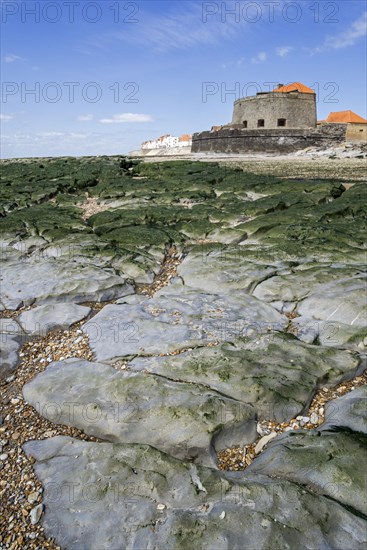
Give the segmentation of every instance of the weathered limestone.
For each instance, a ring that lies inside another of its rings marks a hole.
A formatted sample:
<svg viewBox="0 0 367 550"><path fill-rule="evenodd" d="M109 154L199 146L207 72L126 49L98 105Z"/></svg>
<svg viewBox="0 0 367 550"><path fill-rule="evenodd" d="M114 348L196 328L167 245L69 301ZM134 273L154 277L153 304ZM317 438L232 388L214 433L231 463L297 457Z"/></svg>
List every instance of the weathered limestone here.
<svg viewBox="0 0 367 550"><path fill-rule="evenodd" d="M321 428L324 430L349 430L367 435L367 386L363 386L337 399L335 399L327 403L325 409L325 421Z"/></svg>
<svg viewBox="0 0 367 550"><path fill-rule="evenodd" d="M22 328L17 321L17 320L10 318L0 318L0 333L4 335L24 335L23 329Z"/></svg>
<svg viewBox="0 0 367 550"><path fill-rule="evenodd" d="M277 270L281 268L281 261L272 265L253 258L253 254L246 254L246 248L234 245L227 248L219 247L216 250L206 251L204 247L196 247L184 260L178 269L178 274L183 280L186 286L202 291L215 293L228 294L235 292L249 292L251 288L261 281L276 274Z"/></svg>
<svg viewBox="0 0 367 550"><path fill-rule="evenodd" d="M43 501L34 500L20 481L19 505L24 494L34 507L25 521L37 522L65 549L187 550L362 549L367 544L364 475L366 439L365 389L359 389L325 405L326 421L314 431L293 430L264 444L261 420L285 421L307 412L316 389L346 381L362 372L367 338L364 313L365 293L365 184L349 181L349 167L336 167L330 181L321 166L313 181L292 166L293 180L252 174L211 163L175 162L134 164L125 158L101 158L4 162L0 202L0 228L3 235L0 311L35 305L16 320L2 319L1 376L17 386L16 368L20 343L58 327L67 328L91 313L78 302L113 300L83 326L95 356L94 362L73 359L51 364L24 387L24 397L41 416L64 426L76 427L98 440L92 443L63 437L25 443L26 452L36 458L35 471L43 485ZM256 441L259 454L250 468L240 472L218 470L216 452ZM254 140L255 148L265 136L271 145L293 148L308 139L307 132L289 133L267 133ZM161 284L168 273L175 274L171 253L183 260L175 277L152 298L139 294L139 283ZM243 132L217 135L241 146ZM42 338L34 349L44 355ZM320 416L312 412L312 425L316 425ZM13 464L17 457L8 453L7 463ZM6 398L12 398L13 387L7 386Z"/></svg>
<svg viewBox="0 0 367 550"><path fill-rule="evenodd" d="M93 265L82 266L70 261L51 259L40 261L24 259L19 253L11 250L4 259L1 286L3 304L10 309L17 309L22 305L42 304L68 301L72 302L99 301L111 300L134 292L133 288L125 279Z"/></svg>
<svg viewBox="0 0 367 550"><path fill-rule="evenodd" d="M242 442L251 442L256 436L255 409L250 405L242 403L199 385L173 382L160 376L142 373L119 372L109 366L77 360L69 360L50 364L44 372L39 374L23 388L24 399L38 409L39 413L54 422L78 427L86 433L107 441L119 443L146 443L178 458L213 466L215 465L211 443L214 434L226 428L238 427ZM233 433L231 444L237 442L238 433Z"/></svg>
<svg viewBox="0 0 367 550"><path fill-rule="evenodd" d="M366 275L360 275L351 278L324 284L302 301L298 308L299 314L330 322L341 323L359 328L364 328L367 324L367 307L366 300L367 280Z"/></svg>
<svg viewBox="0 0 367 550"><path fill-rule="evenodd" d="M289 420L301 413L308 403L316 386L324 382L334 384L356 373L361 366L358 357L348 352L322 348L302 343L290 335L286 336L280 334L273 333L264 336L254 335L246 340L236 340L233 344L225 343L219 347L197 349L177 356L163 357L135 358L128 366L137 371L149 372L175 380L200 384L245 403L252 403L260 419L273 419L279 421Z"/></svg>
<svg viewBox="0 0 367 550"><path fill-rule="evenodd" d="M19 361L18 352L21 346L20 339L16 335L4 334L0 334L0 381L8 377L17 366Z"/></svg>
<svg viewBox="0 0 367 550"><path fill-rule="evenodd" d="M367 444L367 439L365 435L354 433L331 433L323 429L319 430L290 432L281 435L269 443L265 452L258 457L249 467L249 472L280 477L305 486L311 487L314 492L324 495L352 509L355 514L367 515L367 491L365 471L359 465L365 461Z"/></svg>
<svg viewBox="0 0 367 550"><path fill-rule="evenodd" d="M253 473L269 475L284 478L311 488L313 492L324 495L332 500L340 502L351 510L353 514L363 516L366 520L367 512L367 489L365 472L361 465L365 460L367 445L367 386L364 386L326 404L325 413L325 422L315 430L289 432L275 438L268 446L265 452L253 462L248 471Z"/></svg>
<svg viewBox="0 0 367 550"><path fill-rule="evenodd" d="M297 338L307 343L312 343L327 347L333 347L353 349L359 351L367 348L367 327L360 327L346 324L336 321L327 321L317 320L314 318L301 315L301 316L292 319L292 331Z"/></svg>
<svg viewBox="0 0 367 550"><path fill-rule="evenodd" d="M310 267L304 266L293 268L283 275L278 274L274 277L265 280L256 286L253 294L259 299L270 303L278 301L296 304L301 300L313 293L320 291L326 285L331 286L337 284L339 280L352 277L359 271L357 266L351 268L341 267L335 267L318 265L316 266L311 264Z"/></svg>
<svg viewBox="0 0 367 550"><path fill-rule="evenodd" d="M329 547L344 550L363 550L366 540L366 521L344 507L324 496L312 493L308 488L282 480L275 480L259 475L227 474L179 461L146 445L124 445L82 442L66 437L57 437L46 440L29 442L24 445L27 455L35 457L35 472L44 485L45 514L43 524L46 534L55 537L60 546L72 550L126 548L153 548L185 550L191 545L200 550L211 548L220 550L250 548L264 550L275 547L288 549Z"/></svg>
<svg viewBox="0 0 367 550"><path fill-rule="evenodd" d="M24 312L19 317L19 322L26 333L34 335L40 335L45 336L49 331L57 329L67 329L73 324L87 317L91 310L89 307L81 306L71 303L58 303L54 304L46 304Z"/></svg>
<svg viewBox="0 0 367 550"><path fill-rule="evenodd" d="M238 296L203 293L180 287L180 291L167 287L148 301L143 298L135 304L108 305L90 321L84 325L83 330L88 334L91 348L94 352L98 361L110 361L118 357L137 355L163 354L177 350L213 343L222 339L223 327L227 330L226 340L232 340L252 332L265 333L272 330L280 330L287 325L287 319L270 306L262 303L255 298L242 293Z"/></svg>

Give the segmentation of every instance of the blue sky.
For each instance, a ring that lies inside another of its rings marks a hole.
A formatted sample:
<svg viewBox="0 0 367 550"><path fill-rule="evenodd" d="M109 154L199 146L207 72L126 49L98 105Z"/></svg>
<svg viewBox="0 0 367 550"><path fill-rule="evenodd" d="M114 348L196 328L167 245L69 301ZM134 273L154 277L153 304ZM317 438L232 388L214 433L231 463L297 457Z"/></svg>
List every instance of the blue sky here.
<svg viewBox="0 0 367 550"><path fill-rule="evenodd" d="M1 157L13 157L106 154L126 153L139 147L141 142L168 133L176 135L208 129L213 125L231 121L233 101L239 97L270 89L274 84L300 81L318 91L318 118L323 119L332 111L351 109L366 118L366 27L367 3L363 0L308 1L260 0L236 2L164 1L128 1L104 0L99 2L59 0L54 1L0 0L2 22L1 47L2 95L1 121L2 135Z"/></svg>

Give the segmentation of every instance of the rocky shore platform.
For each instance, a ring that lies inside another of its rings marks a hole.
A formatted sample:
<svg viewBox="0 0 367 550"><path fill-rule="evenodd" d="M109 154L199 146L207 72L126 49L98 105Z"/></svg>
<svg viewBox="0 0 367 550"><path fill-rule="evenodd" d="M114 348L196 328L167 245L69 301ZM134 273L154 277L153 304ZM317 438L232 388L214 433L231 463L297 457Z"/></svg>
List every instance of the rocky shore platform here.
<svg viewBox="0 0 367 550"><path fill-rule="evenodd" d="M141 159L95 156L1 161L0 214L1 248L0 487L1 509L0 547L5 549L128 550L237 550L310 549L363 550L367 543L367 500L365 465L367 456L366 193L365 158L315 159L292 160L228 159L215 161Z"/></svg>

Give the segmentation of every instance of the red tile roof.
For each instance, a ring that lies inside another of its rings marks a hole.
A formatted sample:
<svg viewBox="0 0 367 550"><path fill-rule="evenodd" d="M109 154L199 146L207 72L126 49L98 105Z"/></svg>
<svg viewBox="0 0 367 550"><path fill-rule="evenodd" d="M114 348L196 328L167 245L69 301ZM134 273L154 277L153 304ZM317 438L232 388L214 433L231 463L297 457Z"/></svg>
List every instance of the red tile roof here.
<svg viewBox="0 0 367 550"><path fill-rule="evenodd" d="M273 92L290 93L288 92L297 91L303 93L315 94L314 90L310 88L299 82L295 82L284 86L281 86L273 90Z"/></svg>
<svg viewBox="0 0 367 550"><path fill-rule="evenodd" d="M183 134L179 139L179 141L190 141L192 138L192 136L188 134Z"/></svg>
<svg viewBox="0 0 367 550"><path fill-rule="evenodd" d="M337 123L352 123L350 122L359 123L367 123L367 120L358 115L352 111L350 110L345 110L347 111L332 112L327 116L326 122Z"/></svg>

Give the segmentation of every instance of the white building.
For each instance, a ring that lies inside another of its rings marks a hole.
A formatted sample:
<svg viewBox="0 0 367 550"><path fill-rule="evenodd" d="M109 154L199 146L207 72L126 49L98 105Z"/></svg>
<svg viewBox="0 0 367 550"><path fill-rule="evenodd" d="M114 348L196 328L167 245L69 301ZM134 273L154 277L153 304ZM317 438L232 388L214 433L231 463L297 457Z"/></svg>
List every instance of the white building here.
<svg viewBox="0 0 367 550"><path fill-rule="evenodd" d="M192 135L186 134L180 137L170 136L172 135L168 134L160 137L154 140L149 140L142 143L141 148L142 150L146 150L166 148L173 148L187 146L191 146L192 142Z"/></svg>
<svg viewBox="0 0 367 550"><path fill-rule="evenodd" d="M184 134L178 139L179 143L179 147L191 147L192 143L192 135L190 134Z"/></svg>

